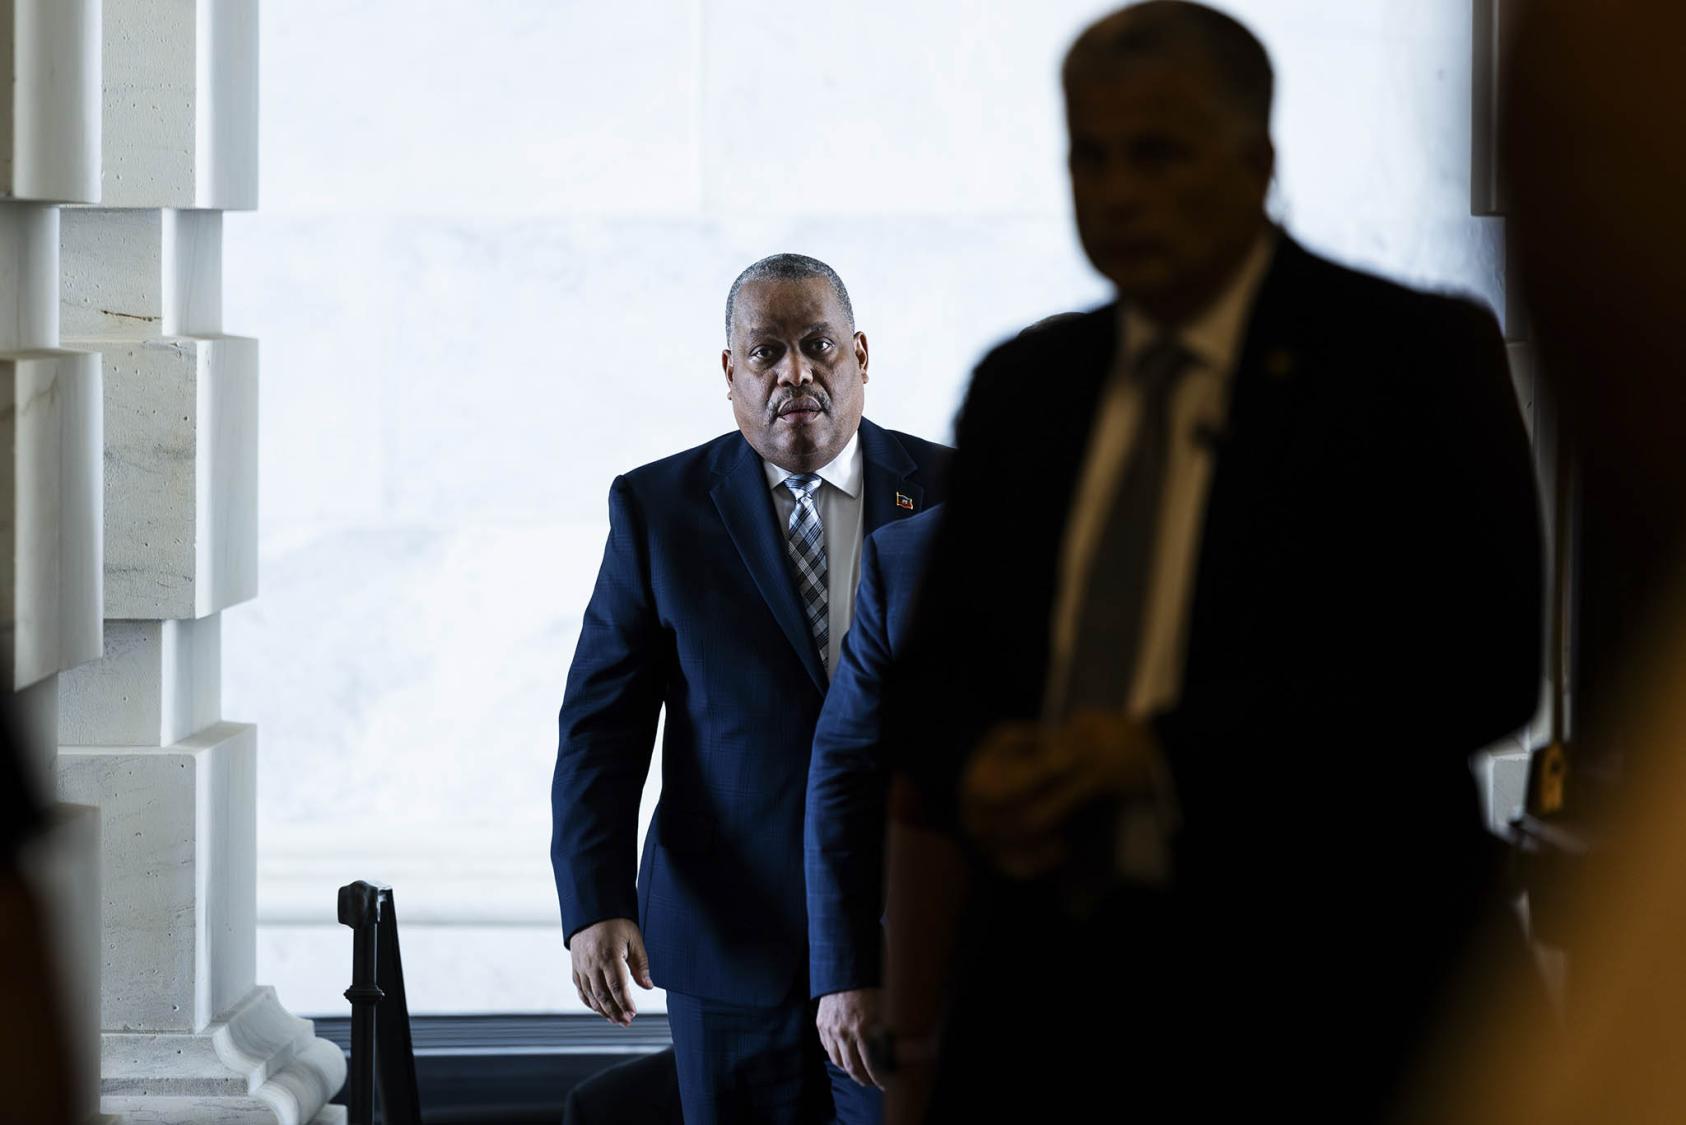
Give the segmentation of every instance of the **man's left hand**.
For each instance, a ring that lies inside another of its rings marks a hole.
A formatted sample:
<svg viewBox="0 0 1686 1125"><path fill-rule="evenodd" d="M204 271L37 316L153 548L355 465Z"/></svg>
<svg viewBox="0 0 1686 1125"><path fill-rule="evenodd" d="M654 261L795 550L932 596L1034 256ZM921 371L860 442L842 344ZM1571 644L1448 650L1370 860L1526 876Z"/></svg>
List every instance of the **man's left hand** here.
<svg viewBox="0 0 1686 1125"><path fill-rule="evenodd" d="M1026 723L1000 724L981 741L962 778L960 796L961 821L978 844L1008 874L1027 879L1046 874L1066 859L1065 831L1073 815L1098 800L1151 795L1160 754L1150 726L1119 713L1086 710L1057 727Z"/></svg>
<svg viewBox="0 0 1686 1125"><path fill-rule="evenodd" d="M830 1061L862 1086L870 1085L883 1089L883 1084L872 1071L867 1048L868 1031L876 1021L880 1006L881 989L867 988L828 994L820 998L815 1024Z"/></svg>

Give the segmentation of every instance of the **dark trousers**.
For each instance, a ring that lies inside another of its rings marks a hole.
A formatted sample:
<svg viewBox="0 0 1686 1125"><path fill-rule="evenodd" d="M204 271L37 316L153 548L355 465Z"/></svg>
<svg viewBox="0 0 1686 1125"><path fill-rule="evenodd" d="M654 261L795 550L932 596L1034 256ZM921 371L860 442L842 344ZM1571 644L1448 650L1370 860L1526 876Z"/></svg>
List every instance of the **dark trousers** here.
<svg viewBox="0 0 1686 1125"><path fill-rule="evenodd" d="M667 996L669 1022L673 1039L686 1125L852 1125L875 1125L882 1120L882 1099L877 1089L857 1086L848 1076L828 1063L814 1026L814 1005L800 995L777 1007L742 1006L670 992Z"/></svg>

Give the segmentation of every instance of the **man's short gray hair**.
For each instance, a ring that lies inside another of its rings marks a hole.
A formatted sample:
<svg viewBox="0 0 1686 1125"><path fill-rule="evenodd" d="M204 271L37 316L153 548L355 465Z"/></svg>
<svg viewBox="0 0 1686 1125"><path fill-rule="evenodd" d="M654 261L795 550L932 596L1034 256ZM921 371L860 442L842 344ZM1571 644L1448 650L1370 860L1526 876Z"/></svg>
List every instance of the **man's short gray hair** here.
<svg viewBox="0 0 1686 1125"><path fill-rule="evenodd" d="M1162 59L1192 50L1208 59L1220 84L1219 92L1251 126L1268 137L1275 79L1268 55L1261 42L1240 22L1221 12L1189 0L1145 0L1102 18L1082 32L1065 57L1061 82L1068 92L1076 82L1109 78L1133 62Z"/></svg>
<svg viewBox="0 0 1686 1125"><path fill-rule="evenodd" d="M736 301L743 286L752 282L798 280L821 278L828 283L842 309L850 332L854 332L854 316L849 296L843 281L833 268L820 260L801 254L785 252L762 258L745 269L734 281L729 290L725 307L725 330L729 344Z"/></svg>

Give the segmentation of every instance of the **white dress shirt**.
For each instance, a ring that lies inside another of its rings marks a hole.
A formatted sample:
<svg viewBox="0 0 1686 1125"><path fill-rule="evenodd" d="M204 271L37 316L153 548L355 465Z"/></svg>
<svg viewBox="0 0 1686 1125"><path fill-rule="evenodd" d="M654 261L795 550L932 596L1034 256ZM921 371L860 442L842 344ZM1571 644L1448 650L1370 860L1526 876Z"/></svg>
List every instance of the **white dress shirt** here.
<svg viewBox="0 0 1686 1125"><path fill-rule="evenodd" d="M1218 299L1174 332L1193 358L1174 387L1169 408L1171 434L1164 495L1159 511L1137 668L1126 695L1129 713L1143 717L1173 706L1179 693L1194 570L1214 462L1213 436L1221 432L1227 418L1231 383L1256 293L1270 262L1277 238L1273 229L1256 244ZM1069 673L1091 561L1129 457L1139 419L1140 391L1130 372L1141 355L1165 331L1127 303L1121 307L1120 338L1124 345L1102 395L1062 548L1046 703L1050 715L1059 711Z"/></svg>
<svg viewBox="0 0 1686 1125"><path fill-rule="evenodd" d="M859 580L864 509L861 498L863 489L863 462L857 431L836 458L816 471L822 482L813 495L823 529L827 559L829 640L826 666L828 674L836 669L843 638L851 624L855 591ZM782 482L795 474L763 459L764 471L778 516L780 539L788 537L789 521L796 508L796 499Z"/></svg>
<svg viewBox="0 0 1686 1125"><path fill-rule="evenodd" d="M1194 577L1215 458L1213 439L1227 422L1231 385L1255 299L1274 252L1277 234L1273 228L1259 239L1216 301L1173 332L1192 358L1173 389L1169 407L1170 441L1163 496L1153 545L1138 659L1125 695L1127 713L1142 718L1172 707L1180 694ZM1062 547L1044 714L1061 714L1092 560L1129 458L1141 410L1139 384L1129 376L1144 351L1158 341L1165 330L1127 302L1120 309L1121 351L1102 394ZM1127 880L1161 884L1172 877L1168 839L1178 819L1177 802L1168 778L1160 774L1153 799L1126 803L1117 822L1116 869Z"/></svg>

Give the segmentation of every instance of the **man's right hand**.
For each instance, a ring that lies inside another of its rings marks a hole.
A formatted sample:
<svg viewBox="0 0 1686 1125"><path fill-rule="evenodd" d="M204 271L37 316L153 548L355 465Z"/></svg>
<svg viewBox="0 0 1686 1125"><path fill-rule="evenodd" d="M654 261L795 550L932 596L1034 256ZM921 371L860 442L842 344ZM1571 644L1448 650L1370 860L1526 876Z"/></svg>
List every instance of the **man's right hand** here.
<svg viewBox="0 0 1686 1125"><path fill-rule="evenodd" d="M816 1016L816 1026L824 1048L832 1063L845 1072L859 1085L885 1088L872 1069L867 1048L867 1035L877 1020L880 1004L880 989L870 988L828 994L820 998Z"/></svg>
<svg viewBox="0 0 1686 1125"><path fill-rule="evenodd" d="M574 985L582 1002L608 1020L624 1027L630 1026L636 1015L630 985L634 979L645 990L655 988L648 971L648 958L638 926L631 919L615 918L596 923L576 932L570 944Z"/></svg>

